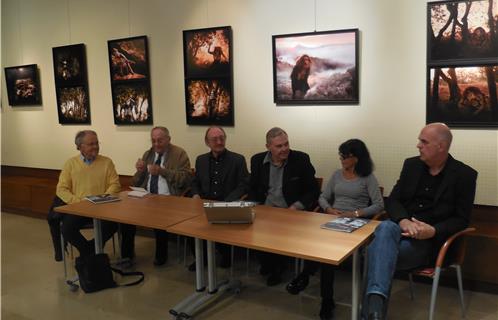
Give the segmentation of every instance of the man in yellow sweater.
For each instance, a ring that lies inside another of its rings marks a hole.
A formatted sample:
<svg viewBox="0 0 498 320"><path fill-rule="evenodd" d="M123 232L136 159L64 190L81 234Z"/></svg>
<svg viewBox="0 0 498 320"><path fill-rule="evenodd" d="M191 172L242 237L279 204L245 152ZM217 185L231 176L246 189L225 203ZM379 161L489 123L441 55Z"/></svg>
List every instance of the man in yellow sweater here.
<svg viewBox="0 0 498 320"><path fill-rule="evenodd" d="M83 200L86 196L102 194L115 194L119 192L121 188L118 176L111 158L99 155L99 144L97 135L94 131L86 130L77 133L75 137L75 144L80 154L67 160L59 177L56 191L56 195L66 203L71 204ZM77 248L81 256L92 254L94 251L94 240L89 241L81 234L80 230L83 226L92 222L91 218L83 217L72 215L65 215L63 218L62 231L65 239L70 243ZM111 238L114 233L117 229L117 224L112 222L102 221L102 238L104 242Z"/></svg>

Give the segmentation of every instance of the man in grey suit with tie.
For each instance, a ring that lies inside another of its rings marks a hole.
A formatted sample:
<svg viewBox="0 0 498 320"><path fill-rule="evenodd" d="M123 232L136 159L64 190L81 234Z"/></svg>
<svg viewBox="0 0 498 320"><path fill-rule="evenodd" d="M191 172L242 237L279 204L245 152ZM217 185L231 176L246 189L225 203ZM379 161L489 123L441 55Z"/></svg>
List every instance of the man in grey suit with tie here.
<svg viewBox="0 0 498 320"><path fill-rule="evenodd" d="M244 156L228 150L225 146L226 138L226 134L222 127L213 126L207 129L205 136L205 145L209 147L210 151L197 157L195 167L195 175L191 187L193 198L206 199L220 201L234 201L239 200L242 196L248 192L248 188L249 174ZM217 247L222 257L220 267L230 267L230 250L229 246L219 244ZM195 263L188 268L193 269Z"/></svg>
<svg viewBox="0 0 498 320"><path fill-rule="evenodd" d="M132 185L145 188L151 193L169 195L179 195L183 194L190 184L191 176L190 162L187 154L183 149L170 143L171 139L168 129L164 127L156 127L151 130L151 148L144 153L141 159L138 159L135 166L137 170L133 177ZM156 240L156 247L154 265L159 266L166 264L168 253L168 233L163 230L154 229ZM128 258L132 259L134 256L134 239L136 226L127 225L121 224L122 242L121 250L123 258Z"/></svg>

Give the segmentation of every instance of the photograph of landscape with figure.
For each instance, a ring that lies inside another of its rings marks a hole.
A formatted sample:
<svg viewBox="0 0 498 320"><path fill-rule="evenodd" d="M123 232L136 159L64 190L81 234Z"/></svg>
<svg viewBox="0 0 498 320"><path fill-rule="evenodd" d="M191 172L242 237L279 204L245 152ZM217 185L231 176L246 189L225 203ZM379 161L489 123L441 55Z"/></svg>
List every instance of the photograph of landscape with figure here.
<svg viewBox="0 0 498 320"><path fill-rule="evenodd" d="M488 62L496 61L498 54L498 0L479 0L477 1L452 1L428 3L428 23L429 27L428 34L428 62L453 59L492 59Z"/></svg>
<svg viewBox="0 0 498 320"><path fill-rule="evenodd" d="M110 67L114 122L117 125L134 125L153 124L149 68L147 36L138 36L129 38L113 40L108 40L109 67Z"/></svg>
<svg viewBox="0 0 498 320"><path fill-rule="evenodd" d="M497 98L498 76L498 64L493 65L486 65L466 67L432 67L429 71L427 111L427 123L436 122L444 122L450 126L455 127L498 127L498 102Z"/></svg>
<svg viewBox="0 0 498 320"><path fill-rule="evenodd" d="M56 86L81 84L86 83L87 79L85 48L84 44L78 44L66 46L56 47L52 48L53 54L53 63L55 80Z"/></svg>
<svg viewBox="0 0 498 320"><path fill-rule="evenodd" d="M90 124L90 116L89 99L86 88L82 86L78 86L74 87L65 87L57 88L57 101L58 109L59 123L64 124Z"/></svg>
<svg viewBox="0 0 498 320"><path fill-rule="evenodd" d="M273 36L273 67L274 103L279 104L350 104L359 102L358 77L358 29L343 30Z"/></svg>
<svg viewBox="0 0 498 320"><path fill-rule="evenodd" d="M190 30L183 31L184 51L184 67L185 77L222 76L229 76L231 71L231 56L232 46L231 27L220 27L204 29Z"/></svg>
<svg viewBox="0 0 498 320"><path fill-rule="evenodd" d="M190 79L185 81L186 91L186 102L187 123L193 125L207 125L211 124L222 125L233 125L233 119L234 117L232 101L232 93L230 81L224 78L219 79L199 80L194 80Z"/></svg>
<svg viewBox="0 0 498 320"><path fill-rule="evenodd" d="M152 107L150 101L150 96L148 84L140 82L133 83L116 84L112 86L113 110L115 124L152 124Z"/></svg>
<svg viewBox="0 0 498 320"><path fill-rule="evenodd" d="M40 105L41 103L41 90L38 75L38 71L36 63L29 65L18 66L5 68L5 73L7 90L9 105L13 106Z"/></svg>
<svg viewBox="0 0 498 320"><path fill-rule="evenodd" d="M146 36L145 36L113 40L108 41L108 49L111 78L113 81L120 80L126 80L143 79L149 77L149 71L147 49L147 40Z"/></svg>

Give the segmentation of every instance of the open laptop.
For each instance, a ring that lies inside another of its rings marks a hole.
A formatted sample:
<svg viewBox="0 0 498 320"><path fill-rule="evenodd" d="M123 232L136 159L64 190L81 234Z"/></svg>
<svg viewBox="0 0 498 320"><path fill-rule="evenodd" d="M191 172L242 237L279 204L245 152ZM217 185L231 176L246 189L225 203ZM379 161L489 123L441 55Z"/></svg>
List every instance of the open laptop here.
<svg viewBox="0 0 498 320"><path fill-rule="evenodd" d="M204 208L207 218L210 223L237 224L248 224L252 223L255 217L253 210L253 207L257 204L253 202L241 201L236 202L204 202Z"/></svg>

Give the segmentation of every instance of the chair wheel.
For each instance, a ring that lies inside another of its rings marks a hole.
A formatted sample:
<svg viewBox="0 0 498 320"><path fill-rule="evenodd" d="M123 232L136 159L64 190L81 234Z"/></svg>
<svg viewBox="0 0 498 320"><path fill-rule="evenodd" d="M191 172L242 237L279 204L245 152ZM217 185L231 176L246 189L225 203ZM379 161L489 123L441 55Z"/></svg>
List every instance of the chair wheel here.
<svg viewBox="0 0 498 320"><path fill-rule="evenodd" d="M69 290L72 292L74 292L78 291L79 287L78 285L74 284L69 284Z"/></svg>

